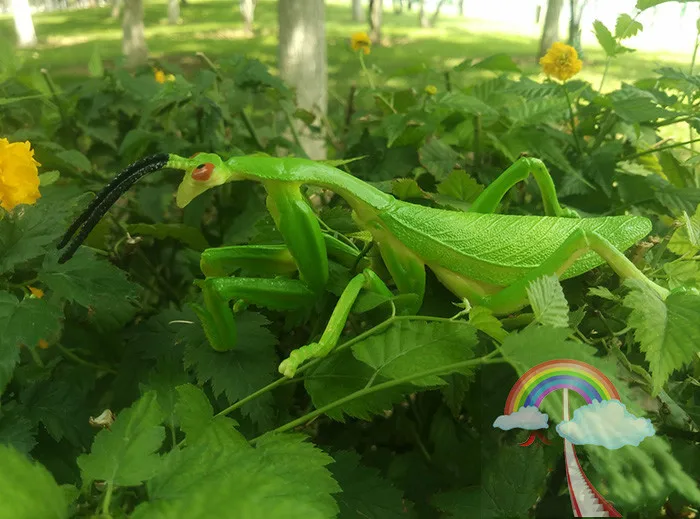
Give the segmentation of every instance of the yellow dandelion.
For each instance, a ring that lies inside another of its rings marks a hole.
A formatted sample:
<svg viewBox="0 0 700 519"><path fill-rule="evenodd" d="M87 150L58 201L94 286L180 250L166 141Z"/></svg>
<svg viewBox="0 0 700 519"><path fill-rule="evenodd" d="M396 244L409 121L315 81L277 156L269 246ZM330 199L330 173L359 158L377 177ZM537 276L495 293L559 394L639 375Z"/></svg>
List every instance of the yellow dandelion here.
<svg viewBox="0 0 700 519"><path fill-rule="evenodd" d="M0 138L0 206L9 211L21 204L34 204L41 195L39 190L38 166L42 165L33 158L34 154L29 141L10 143L6 138Z"/></svg>
<svg viewBox="0 0 700 519"><path fill-rule="evenodd" d="M154 74L154 77L155 81L161 84L165 83L166 79L166 74L161 70L157 69Z"/></svg>
<svg viewBox="0 0 700 519"><path fill-rule="evenodd" d="M43 298L44 294L43 290L39 288L36 288L32 286L28 287L33 296L39 299Z"/></svg>
<svg viewBox="0 0 700 519"><path fill-rule="evenodd" d="M579 73L582 67L582 62L578 57L577 51L572 47L560 42L555 42L543 57L539 61L544 73L562 81L566 81Z"/></svg>
<svg viewBox="0 0 700 519"><path fill-rule="evenodd" d="M362 50L366 56L370 53L371 40L366 32L356 32L351 37L351 47L353 51L357 51Z"/></svg>
<svg viewBox="0 0 700 519"><path fill-rule="evenodd" d="M438 90L436 86L434 85L427 85L424 90L425 93L431 96L432 96L436 94Z"/></svg>

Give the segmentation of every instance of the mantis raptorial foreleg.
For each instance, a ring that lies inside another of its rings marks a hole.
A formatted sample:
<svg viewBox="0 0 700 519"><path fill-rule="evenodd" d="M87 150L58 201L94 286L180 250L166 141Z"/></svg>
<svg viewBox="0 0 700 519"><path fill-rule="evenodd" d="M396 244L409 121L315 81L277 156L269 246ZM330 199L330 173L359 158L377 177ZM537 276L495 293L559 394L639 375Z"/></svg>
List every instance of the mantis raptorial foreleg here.
<svg viewBox="0 0 700 519"><path fill-rule="evenodd" d="M622 279L636 279L646 284L664 299L670 291L650 281L622 252L617 249L605 238L596 232L578 229L571 234L553 254L525 276L509 286L494 294L485 297L478 303L489 307L495 313L508 313L522 307L522 303L527 297L527 288L530 282L542 276L555 274L559 276L569 268L577 258L592 250L603 258Z"/></svg>
<svg viewBox="0 0 700 519"><path fill-rule="evenodd" d="M521 157L489 185L474 202L470 208L470 212L485 213L494 213L506 193L517 183L526 179L532 173L541 191L546 216L571 217L578 217L577 213L570 209L562 207L559 203L553 181L546 167L540 160L528 157Z"/></svg>

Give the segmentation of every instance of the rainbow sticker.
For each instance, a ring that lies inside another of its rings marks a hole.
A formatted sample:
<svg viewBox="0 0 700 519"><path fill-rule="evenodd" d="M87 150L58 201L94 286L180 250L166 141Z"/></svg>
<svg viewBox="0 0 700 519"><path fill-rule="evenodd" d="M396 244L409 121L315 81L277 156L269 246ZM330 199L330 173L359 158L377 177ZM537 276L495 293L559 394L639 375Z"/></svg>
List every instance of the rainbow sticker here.
<svg viewBox="0 0 700 519"><path fill-rule="evenodd" d="M513 413L525 406L539 407L546 396L555 391L566 388L571 390L582 396L588 405L594 402L614 399L620 400L619 394L612 383L600 370L584 362L568 359L557 359L538 364L523 375L512 388L508 396L504 410L505 415Z"/></svg>

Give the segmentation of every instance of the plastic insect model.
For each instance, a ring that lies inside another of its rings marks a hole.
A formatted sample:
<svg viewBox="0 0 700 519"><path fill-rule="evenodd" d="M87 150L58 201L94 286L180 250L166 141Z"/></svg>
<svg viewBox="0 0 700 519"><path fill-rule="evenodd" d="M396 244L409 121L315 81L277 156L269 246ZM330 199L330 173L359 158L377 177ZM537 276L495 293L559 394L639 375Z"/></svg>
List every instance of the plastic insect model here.
<svg viewBox="0 0 700 519"><path fill-rule="evenodd" d="M70 227L57 247L67 247L60 260L67 261L114 202L144 175L167 167L186 172L177 192L176 203L182 209L200 194L225 183L248 180L260 182L267 192L266 206L284 240L284 245L242 245L206 249L201 256L201 269L206 278L197 282L202 289L204 304L194 307L212 347L220 351L236 348L236 328L231 302L239 301L275 310L310 309L325 291L329 278L329 257L342 262L358 258L358 251L322 230L317 217L301 190L303 185L315 185L333 191L348 203L360 228L370 233L399 295L413 295L403 312L414 314L421 308L426 282L426 266L456 297L489 308L496 314L508 314L527 306L527 285L540 276L556 274L561 280L580 275L605 262L621 277L637 279L665 298L670 292L647 278L622 252L650 233L651 221L634 215L579 218L575 211L560 206L552 179L542 161L522 156L485 189L466 212L432 208L401 201L330 165L305 159L258 156L233 157L225 161L215 154L201 153L190 159L168 154L155 155L132 164L107 185ZM346 285L319 340L295 350L278 366L281 373L290 378L307 359L325 356L335 347L359 293L364 289L389 297L395 296L372 268L365 268ZM533 175L541 191L546 217L494 214L502 199L513 185ZM242 269L264 277L239 277L231 275Z"/></svg>

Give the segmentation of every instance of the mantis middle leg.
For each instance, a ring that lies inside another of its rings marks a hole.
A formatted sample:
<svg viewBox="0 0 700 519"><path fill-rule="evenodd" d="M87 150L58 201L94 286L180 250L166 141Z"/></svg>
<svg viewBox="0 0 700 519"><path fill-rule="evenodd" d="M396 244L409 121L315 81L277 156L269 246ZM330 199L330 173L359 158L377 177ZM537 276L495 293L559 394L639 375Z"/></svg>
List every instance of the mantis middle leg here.
<svg viewBox="0 0 700 519"><path fill-rule="evenodd" d="M521 157L489 185L472 204L470 211L480 213L494 213L506 193L517 183L524 180L532 173L540 189L544 206L545 214L549 216L566 217L579 217L575 211L561 206L558 200L556 190L552 179L544 163L538 159L527 157Z"/></svg>

